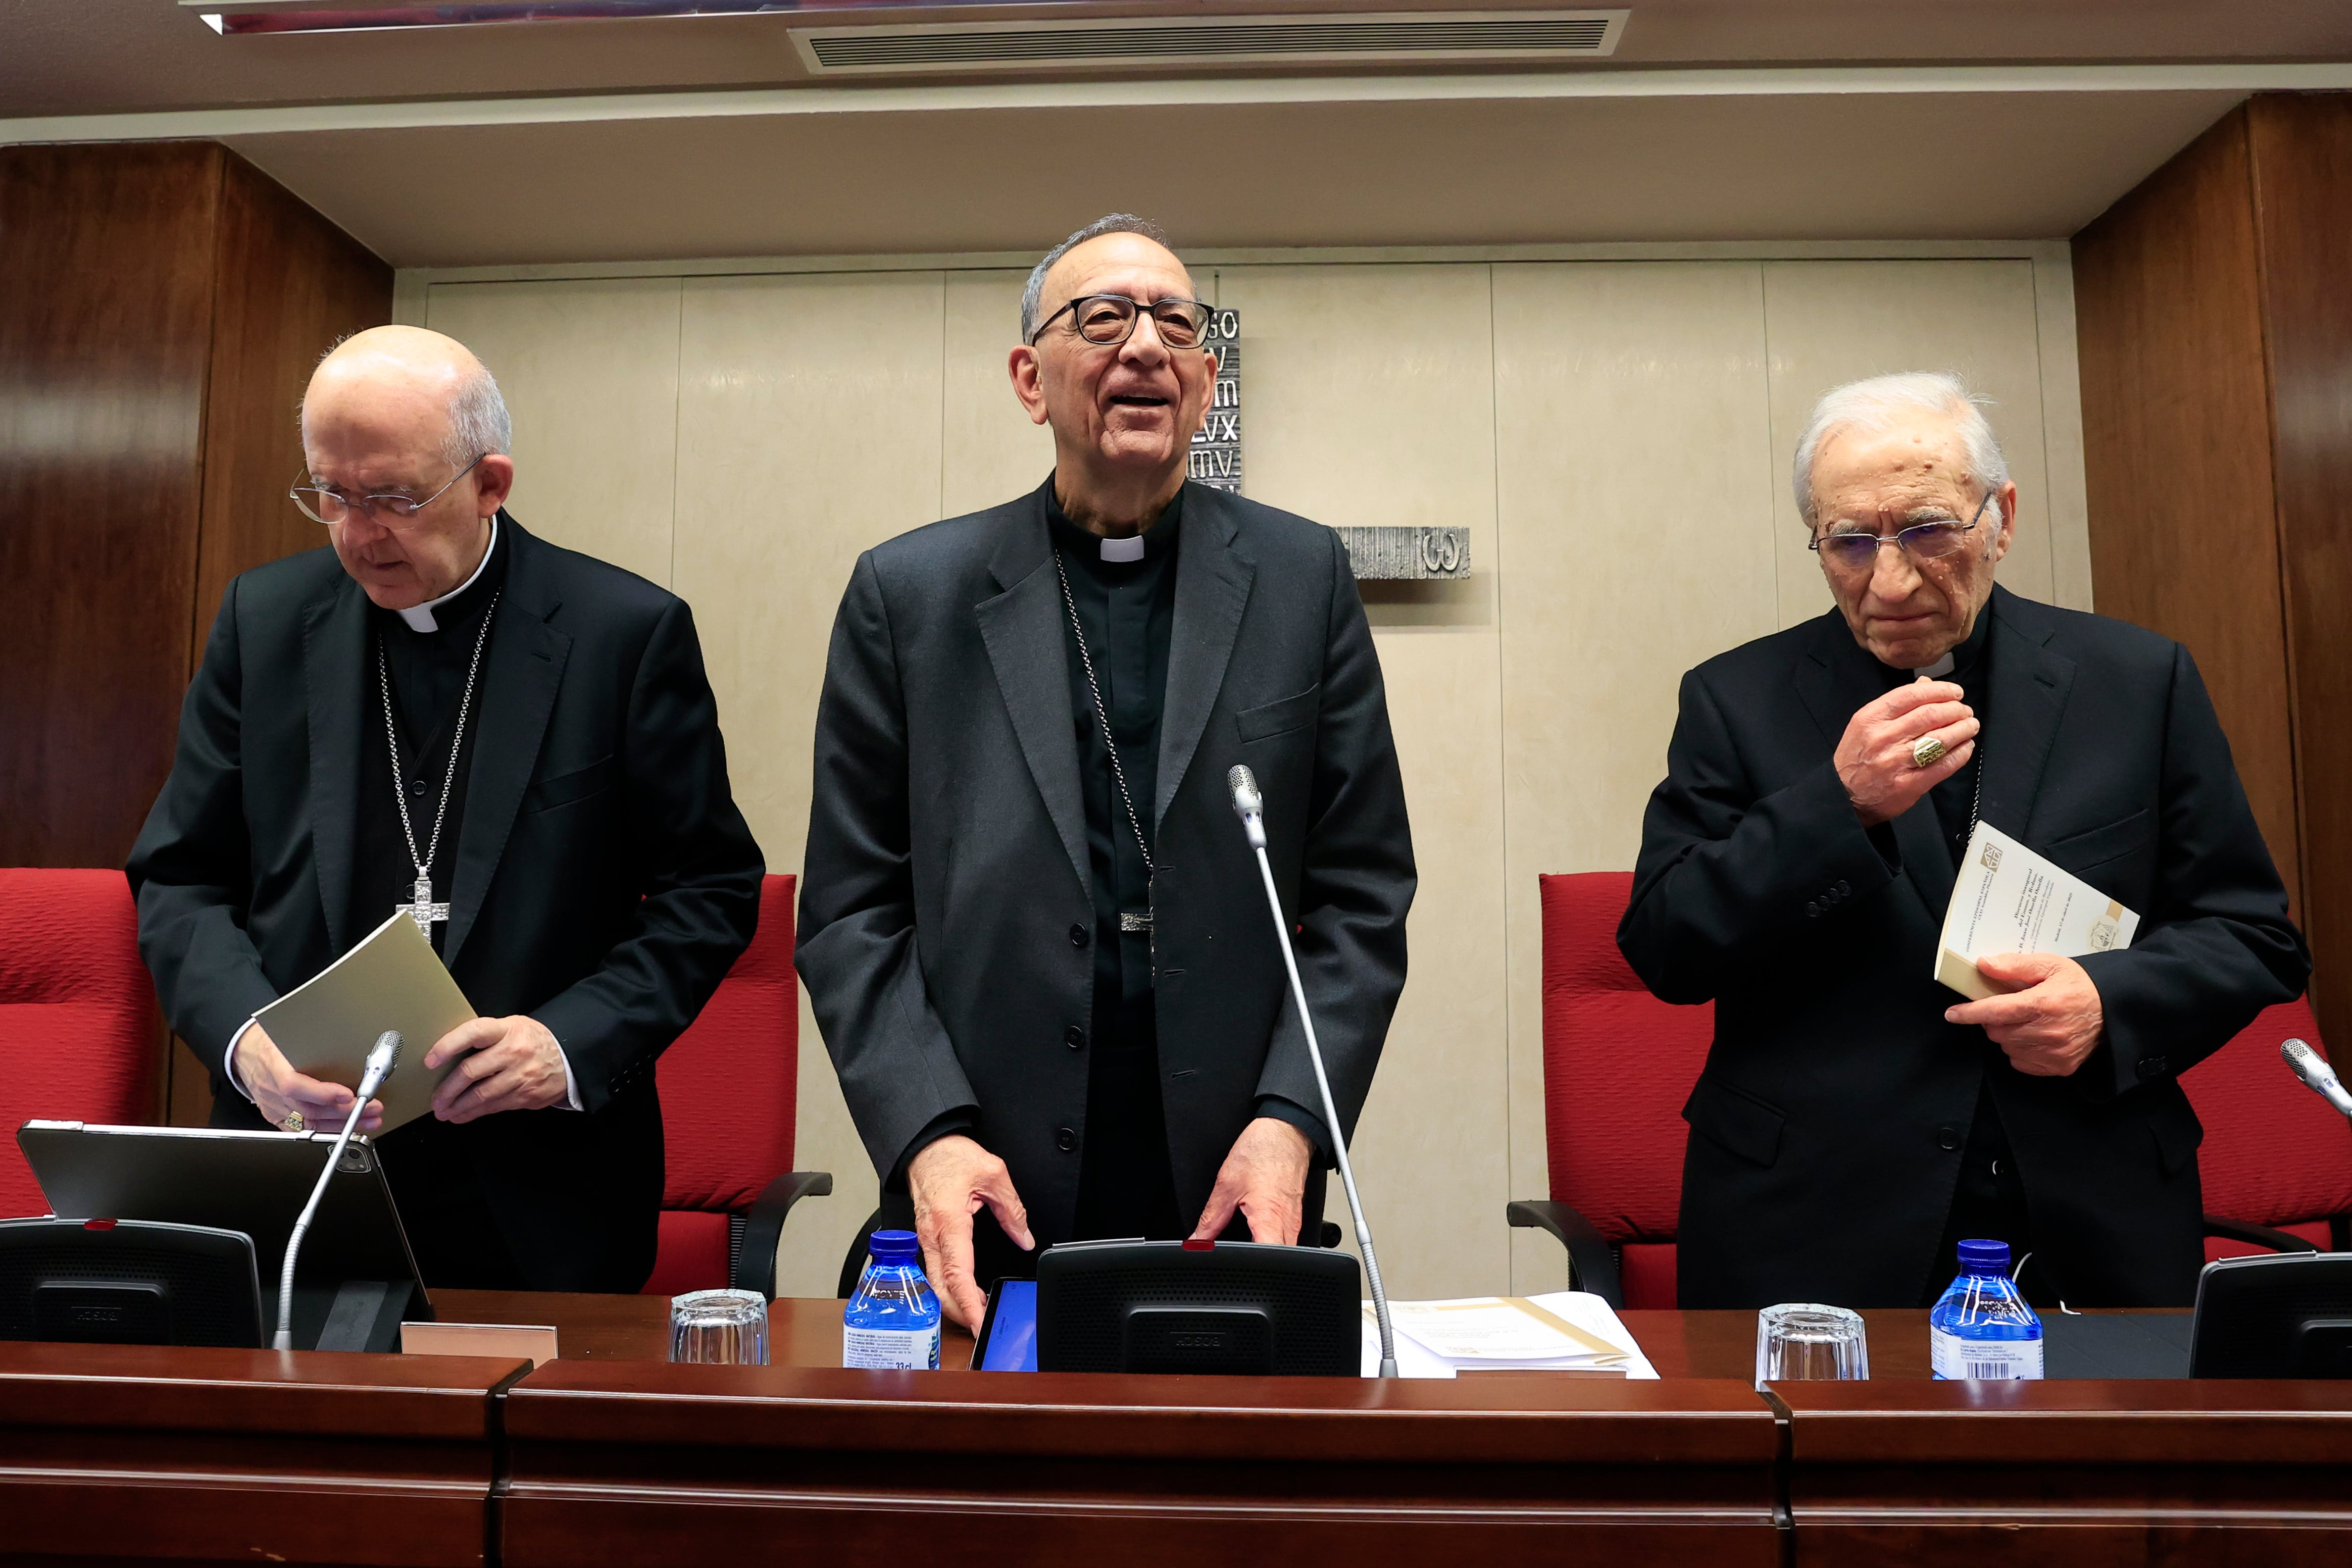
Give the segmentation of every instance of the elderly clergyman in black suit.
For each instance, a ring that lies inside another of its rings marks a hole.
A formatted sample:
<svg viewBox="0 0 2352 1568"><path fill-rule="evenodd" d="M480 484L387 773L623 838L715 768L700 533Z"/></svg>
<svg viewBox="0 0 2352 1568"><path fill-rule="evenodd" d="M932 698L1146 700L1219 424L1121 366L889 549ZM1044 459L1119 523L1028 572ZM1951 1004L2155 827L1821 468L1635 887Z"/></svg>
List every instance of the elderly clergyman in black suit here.
<svg viewBox="0 0 2352 1568"><path fill-rule="evenodd" d="M1150 225L1114 215L1056 246L1031 275L1010 368L1015 395L1056 442L1054 473L1029 496L891 539L857 560L834 632L818 721L797 960L853 1115L885 1186L884 1218L914 1227L948 1312L976 1325L989 1283L1027 1267L1022 1249L1074 1239L1222 1237L1288 1244L1319 1221L1323 1182L1308 1179L1331 1149L1257 869L1229 804L1227 769L1247 763L1263 789L1273 862L1340 1115L1351 1124L1365 1097L1405 973L1405 920L1416 879L1378 660L1343 547L1330 529L1185 480L1215 371L1192 278Z"/></svg>
<svg viewBox="0 0 2352 1568"><path fill-rule="evenodd" d="M1716 1003L1716 1039L1690 1101L1677 1259L1682 1306L1732 1308L1812 1299L1857 1308L1926 1305L1955 1274L1958 1239L2007 1240L2030 1294L2085 1306L2187 1304L2202 1261L2197 1119L2178 1079L2268 1006L2301 992L2309 961L2193 660L2180 644L2126 623L2035 603L1993 585L2018 522L2019 495L1987 420L1955 376L1908 373L1850 384L1823 397L1795 454L1795 494L1837 608L1701 664L1685 678L1665 780L1653 796L1621 946L1636 973L1666 1001ZM1979 817L2140 914L2132 946L2081 959L2007 954L1979 966L2006 994L1966 1003L1930 977L1961 851Z"/></svg>
<svg viewBox="0 0 2352 1568"><path fill-rule="evenodd" d="M215 1126L339 1129L352 1106L352 1090L297 1072L253 1016L403 909L417 921L481 1017L436 1041L410 1041L430 1069L456 1061L427 1116L383 1136L383 1166L427 1285L634 1292L651 1271L665 1167L654 1061L693 1019L752 936L763 862L730 794L714 702L688 606L651 582L530 536L501 507L514 478L509 413L491 374L456 340L419 329L390 326L354 335L320 362L301 409L308 472L289 499L324 525L329 546L243 573L228 587L183 711L175 763L130 860L143 953L171 1025L214 1066Z"/></svg>

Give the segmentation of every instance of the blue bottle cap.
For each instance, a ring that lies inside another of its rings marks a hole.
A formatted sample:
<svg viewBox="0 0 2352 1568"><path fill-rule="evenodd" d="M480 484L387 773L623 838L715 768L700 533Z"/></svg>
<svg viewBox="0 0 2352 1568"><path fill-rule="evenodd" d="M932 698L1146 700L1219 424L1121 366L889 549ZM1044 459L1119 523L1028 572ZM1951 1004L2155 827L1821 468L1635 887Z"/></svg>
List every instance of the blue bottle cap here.
<svg viewBox="0 0 2352 1568"><path fill-rule="evenodd" d="M2011 1260L2010 1246L2004 1241L1990 1239L1962 1239L1958 1246L1958 1265L1964 1273L2007 1275Z"/></svg>
<svg viewBox="0 0 2352 1568"><path fill-rule="evenodd" d="M875 1261L894 1264L915 1263L919 1258L919 1244L915 1232L906 1230L878 1230L870 1233L869 1250Z"/></svg>

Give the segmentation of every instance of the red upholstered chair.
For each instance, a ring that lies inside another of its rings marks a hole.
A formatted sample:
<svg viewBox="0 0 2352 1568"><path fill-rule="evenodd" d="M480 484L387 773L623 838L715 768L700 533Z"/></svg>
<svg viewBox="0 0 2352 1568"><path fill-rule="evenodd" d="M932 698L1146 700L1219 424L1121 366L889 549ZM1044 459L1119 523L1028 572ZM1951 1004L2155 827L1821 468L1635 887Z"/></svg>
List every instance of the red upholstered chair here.
<svg viewBox="0 0 2352 1568"><path fill-rule="evenodd" d="M1570 1250L1572 1283L1624 1308L1672 1308L1675 1303L1675 1248L1682 1164L1688 1130L1680 1112L1702 1070L1713 1032L1713 1006L1675 1006L1654 998L1625 964L1614 936L1630 897L1631 873L1542 875L1544 1064L1550 1200L1513 1202L1507 1210L1511 1225L1549 1229Z"/></svg>
<svg viewBox="0 0 2352 1568"><path fill-rule="evenodd" d="M135 908L124 873L110 870L0 869L0 1217L37 1217L48 1209L13 1134L27 1119L77 1120L103 1124L138 1124L153 1121L155 1071L161 1040L152 988L137 950Z"/></svg>
<svg viewBox="0 0 2352 1568"><path fill-rule="evenodd" d="M2283 1040L2297 1037L2326 1055L2308 1002L2300 1000L2267 1009L2232 1041L2181 1077L2206 1134L2200 1151L2208 1260L2269 1251L2352 1250L2352 1124L2296 1080L2279 1056Z"/></svg>
<svg viewBox="0 0 2352 1568"><path fill-rule="evenodd" d="M691 1026L663 1053L656 1065L666 1145L666 1185L656 1262L643 1292L664 1295L730 1286L773 1297L774 1256L786 1214L801 1197L831 1193L830 1173L791 1171L795 1136L798 998L793 963L795 877L765 876L756 936Z"/></svg>

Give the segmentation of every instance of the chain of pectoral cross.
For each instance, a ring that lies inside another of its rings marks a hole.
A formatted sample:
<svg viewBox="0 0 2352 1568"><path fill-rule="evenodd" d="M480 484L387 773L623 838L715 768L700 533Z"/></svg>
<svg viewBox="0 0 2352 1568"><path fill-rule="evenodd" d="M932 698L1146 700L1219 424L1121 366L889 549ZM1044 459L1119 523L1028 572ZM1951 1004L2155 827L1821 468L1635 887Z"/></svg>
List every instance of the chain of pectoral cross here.
<svg viewBox="0 0 2352 1568"><path fill-rule="evenodd" d="M450 744L449 758L431 836L424 854L419 856L407 803L385 654L381 638L377 643L377 664L394 784L394 795L408 851L417 871L410 903L395 905L394 913L408 915L429 940L431 925L449 920L450 904L434 901L430 872L446 820L470 706L489 628L503 589L495 592L483 616Z"/></svg>

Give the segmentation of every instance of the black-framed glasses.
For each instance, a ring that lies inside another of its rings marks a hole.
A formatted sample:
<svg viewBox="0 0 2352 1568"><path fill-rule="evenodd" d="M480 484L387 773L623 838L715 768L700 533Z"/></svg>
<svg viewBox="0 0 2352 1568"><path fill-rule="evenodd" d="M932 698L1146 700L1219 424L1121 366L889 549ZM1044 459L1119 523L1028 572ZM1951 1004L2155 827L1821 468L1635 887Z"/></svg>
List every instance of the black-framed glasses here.
<svg viewBox="0 0 2352 1568"><path fill-rule="evenodd" d="M1858 525L1832 523L1831 530L1814 538L1808 546L1838 570L1853 573L1874 570L1880 548L1892 543L1916 560L1947 558L1962 549L1993 496L1990 487L1968 523L1948 518L1930 519L1910 525L1890 536L1864 530Z"/></svg>
<svg viewBox="0 0 2352 1568"><path fill-rule="evenodd" d="M1162 343L1171 349L1191 349L1202 346L1212 314L1211 308L1196 300L1171 298L1145 305L1124 295L1102 294L1078 297L1048 317L1030 336L1031 344L1066 313L1074 316L1073 327L1085 341L1099 346L1123 345L1131 336L1139 317L1148 310Z"/></svg>
<svg viewBox="0 0 2352 1568"><path fill-rule="evenodd" d="M430 496L420 498L400 492L379 493L352 497L329 486L297 485L288 494L302 512L313 521L331 526L347 522L354 511L362 511L393 528L414 517L475 468L488 453L479 454Z"/></svg>

